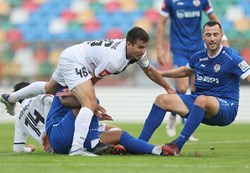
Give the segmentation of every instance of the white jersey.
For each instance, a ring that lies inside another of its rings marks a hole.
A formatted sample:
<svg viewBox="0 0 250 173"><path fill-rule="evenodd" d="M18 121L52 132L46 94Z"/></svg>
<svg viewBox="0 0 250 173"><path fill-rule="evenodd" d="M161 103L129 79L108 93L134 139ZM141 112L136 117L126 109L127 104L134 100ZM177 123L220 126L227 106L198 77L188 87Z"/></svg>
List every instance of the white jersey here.
<svg viewBox="0 0 250 173"><path fill-rule="evenodd" d="M132 62L126 58L126 39L110 39L108 40L104 40L86 41L80 44L72 46L65 50L62 54L74 54L74 58L80 63L84 64L90 74L93 72L94 76L98 78L102 78L107 75L113 74L117 74L125 70L125 68ZM143 68L146 68L149 64L149 62L145 53L139 61L136 61L137 64Z"/></svg>
<svg viewBox="0 0 250 173"><path fill-rule="evenodd" d="M27 136L31 137L41 144L42 144L42 135L45 131L45 121L52 102L53 100L53 96L49 95L38 95L38 96L31 98L23 100L21 104L21 111L15 122L14 144L13 148L14 152L23 152L22 150L24 149Z"/></svg>
<svg viewBox="0 0 250 173"><path fill-rule="evenodd" d="M82 43L72 46L66 49L61 53L58 64L57 69L53 72L52 78L62 86L67 86L71 90L78 85L90 79L92 74L97 78L101 79L105 76L112 74L117 74L125 70L128 65L136 62L140 67L144 68L148 67L149 63L145 52L141 59L137 61L133 60L128 60L126 56L126 39L110 39L108 40L104 40L86 41Z"/></svg>

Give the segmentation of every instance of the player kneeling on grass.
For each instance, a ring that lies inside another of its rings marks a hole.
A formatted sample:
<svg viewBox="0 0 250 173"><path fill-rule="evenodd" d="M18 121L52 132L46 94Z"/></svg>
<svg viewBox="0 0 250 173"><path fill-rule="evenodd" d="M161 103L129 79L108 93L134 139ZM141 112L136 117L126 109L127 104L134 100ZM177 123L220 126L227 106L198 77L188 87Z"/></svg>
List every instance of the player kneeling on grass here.
<svg viewBox="0 0 250 173"><path fill-rule="evenodd" d="M85 152L79 152L78 156L79 155L88 156L97 156L94 154L113 153L117 154L124 153L123 145L129 153L140 154L145 154L164 155L166 151L163 151L162 146L156 146L148 143L142 140L135 138L126 132L119 129L115 129L113 128L107 131L103 131L99 136L98 127L98 116L93 116L90 126L89 130L84 146ZM76 98L69 94L70 92L64 90L64 92L58 92L54 98L52 104L50 111L47 118L46 125L46 130L50 144L56 153L61 154L68 154L70 150L73 138L75 117L79 110L80 105ZM100 145L100 143L110 146L109 144L121 144L122 146L117 145L115 148L107 147L103 153L103 147L104 145ZM110 116L102 113L101 116L108 117L108 119L113 120ZM90 152L86 155L86 151Z"/></svg>

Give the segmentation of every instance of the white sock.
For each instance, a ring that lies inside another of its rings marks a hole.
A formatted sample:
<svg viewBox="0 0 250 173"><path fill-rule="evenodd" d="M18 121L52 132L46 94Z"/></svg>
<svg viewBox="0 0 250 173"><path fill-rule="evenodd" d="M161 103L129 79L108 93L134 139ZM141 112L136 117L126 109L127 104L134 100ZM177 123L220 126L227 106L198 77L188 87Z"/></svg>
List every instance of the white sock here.
<svg viewBox="0 0 250 173"><path fill-rule="evenodd" d="M98 138L91 141L91 148L93 149L100 141L100 139Z"/></svg>
<svg viewBox="0 0 250 173"><path fill-rule="evenodd" d="M21 99L31 98L32 97L36 96L40 94L45 94L45 88L46 82L35 82L33 83L32 83L26 87L23 88L15 92L10 93L10 98L9 96L8 100L10 103L15 103Z"/></svg>
<svg viewBox="0 0 250 173"><path fill-rule="evenodd" d="M155 155L160 155L162 151L161 147L163 146L155 146L152 151L152 154Z"/></svg>
<svg viewBox="0 0 250 173"><path fill-rule="evenodd" d="M90 109L86 107L82 107L79 112L76 118L75 123L75 128L73 140L72 145L72 149L77 148L82 148L88 133L90 124L93 116L95 114Z"/></svg>

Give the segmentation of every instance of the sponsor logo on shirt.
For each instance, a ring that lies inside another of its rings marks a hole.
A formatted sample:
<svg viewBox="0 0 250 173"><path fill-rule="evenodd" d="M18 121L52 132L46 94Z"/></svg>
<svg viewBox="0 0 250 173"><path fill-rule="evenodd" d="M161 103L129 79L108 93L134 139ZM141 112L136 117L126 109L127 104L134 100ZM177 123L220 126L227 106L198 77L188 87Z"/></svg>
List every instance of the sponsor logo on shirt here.
<svg viewBox="0 0 250 173"><path fill-rule="evenodd" d="M204 57L206 58L201 58L200 57L199 62L206 61L208 60L208 57Z"/></svg>
<svg viewBox="0 0 250 173"><path fill-rule="evenodd" d="M111 72L109 72L109 71L105 69L105 71L104 69L101 73L97 74L102 77L107 76L111 74Z"/></svg>
<svg viewBox="0 0 250 173"><path fill-rule="evenodd" d="M201 12L197 10L198 11L190 11L178 10L177 9L176 14L179 19L188 18L200 17L201 16Z"/></svg>
<svg viewBox="0 0 250 173"><path fill-rule="evenodd" d="M248 64L247 65L246 61L243 61L238 64L238 65L240 69L244 72L248 70L250 68Z"/></svg>
<svg viewBox="0 0 250 173"><path fill-rule="evenodd" d="M219 78L212 77L201 75L203 74L198 74L197 72L196 77L197 75L196 80L199 82L214 83L218 84L219 82Z"/></svg>

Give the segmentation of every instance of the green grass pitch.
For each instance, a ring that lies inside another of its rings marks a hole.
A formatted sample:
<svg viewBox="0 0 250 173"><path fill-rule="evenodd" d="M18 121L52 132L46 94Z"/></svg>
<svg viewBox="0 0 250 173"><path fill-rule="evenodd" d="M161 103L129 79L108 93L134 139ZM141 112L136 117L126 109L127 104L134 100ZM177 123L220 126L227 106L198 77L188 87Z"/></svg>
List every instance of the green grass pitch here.
<svg viewBox="0 0 250 173"><path fill-rule="evenodd" d="M66 155L49 154L42 151L42 147L37 144L36 142L29 138L27 143L34 143L37 147L36 153L16 154L12 153L12 148L14 128L14 124L2 123L0 126L0 173L7 173L66 173L73 172L80 173L84 172L93 173L146 173L150 172L157 173L161 172L168 173L222 173L246 173L250 172L250 124L235 124L225 127L212 127L201 125L198 129L195 134L199 138L200 142L187 142L182 151L180 157L169 157L146 155L132 155L116 156L112 155L96 157L70 157ZM165 129L165 125L162 125L155 133L150 143L159 145L172 140L166 136ZM133 135L137 137L142 129L142 124L121 124L118 125ZM182 126L178 125L178 132L181 130Z"/></svg>

